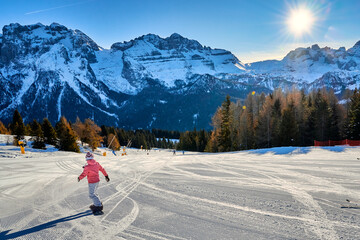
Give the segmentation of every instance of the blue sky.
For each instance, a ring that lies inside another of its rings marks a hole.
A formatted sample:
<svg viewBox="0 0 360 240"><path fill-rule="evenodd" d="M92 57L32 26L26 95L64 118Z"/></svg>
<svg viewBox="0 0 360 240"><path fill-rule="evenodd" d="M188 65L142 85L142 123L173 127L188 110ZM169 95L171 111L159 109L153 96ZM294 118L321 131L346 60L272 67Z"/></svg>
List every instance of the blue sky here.
<svg viewBox="0 0 360 240"><path fill-rule="evenodd" d="M198 40L202 45L229 50L245 63L269 59L280 59L297 47L308 47L315 43L323 47L328 46L334 48L344 46L348 49L360 40L360 0L354 0L257 0L246 1L242 0L110 0L40 0L36 1L22 0L0 0L0 26L6 25L17 22L23 25L34 24L40 22L46 25L56 22L72 29L79 29L93 39L96 43L105 48L110 48L112 43L126 41L151 32L165 38L175 32L190 39ZM309 32L300 36L294 36L287 24L291 10L298 8L302 6L310 11L314 18L313 24Z"/></svg>

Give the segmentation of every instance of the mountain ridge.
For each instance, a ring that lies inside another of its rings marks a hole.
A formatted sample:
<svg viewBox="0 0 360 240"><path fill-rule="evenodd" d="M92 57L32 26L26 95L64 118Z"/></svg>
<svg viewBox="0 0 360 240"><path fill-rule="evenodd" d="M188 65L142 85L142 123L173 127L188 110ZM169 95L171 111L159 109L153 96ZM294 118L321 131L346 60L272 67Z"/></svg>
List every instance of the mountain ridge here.
<svg viewBox="0 0 360 240"><path fill-rule="evenodd" d="M147 34L131 40L112 44L110 49L104 49L80 30L72 30L55 22L47 26L40 23L23 26L16 23L4 26L0 39L0 82L3 87L0 91L0 119L5 122L9 122L15 108L19 109L27 121L48 117L54 124L62 114L73 121L78 116L82 119L94 116L97 123L128 128L162 128L178 130L185 130L195 128L209 128L212 115L228 93L236 99L243 99L251 91L270 93L277 88L291 88L295 86L309 90L322 87L333 88L339 96L347 88L352 89L360 83L360 40L351 49L340 48L336 50L326 47L321 49L317 44L307 48L298 48L289 52L281 61L273 60L244 64L230 51L205 47L195 40L188 39L176 33L164 39L154 34Z"/></svg>

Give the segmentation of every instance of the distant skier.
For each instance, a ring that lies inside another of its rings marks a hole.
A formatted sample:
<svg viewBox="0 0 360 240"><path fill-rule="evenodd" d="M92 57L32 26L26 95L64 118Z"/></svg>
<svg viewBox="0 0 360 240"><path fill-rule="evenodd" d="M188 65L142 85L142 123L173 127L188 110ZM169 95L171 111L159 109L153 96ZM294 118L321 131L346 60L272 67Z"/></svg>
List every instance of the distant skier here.
<svg viewBox="0 0 360 240"><path fill-rule="evenodd" d="M99 185L100 180L99 175L99 171L101 171L105 177L106 181L109 182L110 180L105 170L99 163L94 160L94 156L91 152L87 152L86 157L87 163L88 164L83 167L84 169L82 173L78 178L78 182L86 176L87 176L88 183L89 189L89 196L93 201L94 204L90 206L90 208L93 212L95 214L102 214L103 206L101 202L97 193L97 189Z"/></svg>

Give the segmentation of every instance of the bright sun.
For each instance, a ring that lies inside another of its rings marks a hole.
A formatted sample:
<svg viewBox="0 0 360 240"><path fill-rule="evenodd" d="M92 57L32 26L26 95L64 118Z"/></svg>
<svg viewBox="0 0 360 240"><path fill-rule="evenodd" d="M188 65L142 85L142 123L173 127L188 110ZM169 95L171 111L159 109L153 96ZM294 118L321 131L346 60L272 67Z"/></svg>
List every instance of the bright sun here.
<svg viewBox="0 0 360 240"><path fill-rule="evenodd" d="M305 34L310 34L315 21L315 18L313 14L309 9L302 7L303 8L294 9L290 10L290 13L286 22L289 29L295 36L296 37L300 37Z"/></svg>

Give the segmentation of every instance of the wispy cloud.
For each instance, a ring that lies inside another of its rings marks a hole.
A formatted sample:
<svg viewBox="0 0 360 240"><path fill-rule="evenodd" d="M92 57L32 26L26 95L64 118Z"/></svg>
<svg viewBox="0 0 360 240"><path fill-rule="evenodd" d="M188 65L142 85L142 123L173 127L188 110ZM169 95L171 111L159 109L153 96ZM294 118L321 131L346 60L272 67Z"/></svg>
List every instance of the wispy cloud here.
<svg viewBox="0 0 360 240"><path fill-rule="evenodd" d="M326 33L325 32L324 39L327 41L334 41L335 38L339 36L339 31L337 31L337 29L335 27L331 26L329 26Z"/></svg>
<svg viewBox="0 0 360 240"><path fill-rule="evenodd" d="M88 1L84 1L76 3L69 4L56 7L51 8L43 9L38 10L29 12L24 14L24 15L28 15L40 13L46 12L58 9L74 6L84 4L95 0L86 0Z"/></svg>

